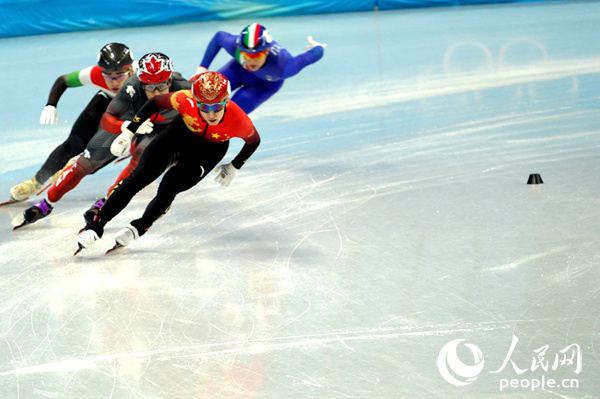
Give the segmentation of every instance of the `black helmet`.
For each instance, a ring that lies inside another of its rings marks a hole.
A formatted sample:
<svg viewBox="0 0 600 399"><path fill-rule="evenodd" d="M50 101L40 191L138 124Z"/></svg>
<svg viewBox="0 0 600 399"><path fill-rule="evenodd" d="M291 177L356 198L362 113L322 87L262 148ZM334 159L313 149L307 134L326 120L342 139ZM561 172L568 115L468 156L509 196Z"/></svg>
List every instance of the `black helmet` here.
<svg viewBox="0 0 600 399"><path fill-rule="evenodd" d="M121 71L131 66L134 62L133 54L128 47L120 43L109 43L101 49L98 55L98 64L103 72L116 72Z"/></svg>

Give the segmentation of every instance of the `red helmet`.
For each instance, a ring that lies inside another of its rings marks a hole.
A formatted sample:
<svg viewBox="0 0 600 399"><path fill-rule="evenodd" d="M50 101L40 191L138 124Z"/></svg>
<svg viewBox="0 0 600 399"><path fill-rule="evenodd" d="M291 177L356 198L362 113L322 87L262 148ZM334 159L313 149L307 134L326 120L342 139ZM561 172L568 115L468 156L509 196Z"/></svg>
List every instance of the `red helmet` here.
<svg viewBox="0 0 600 399"><path fill-rule="evenodd" d="M171 60L166 55L156 52L144 55L139 61L138 66L137 75L141 82L145 84L153 84L163 82L167 80L171 77L173 69Z"/></svg>
<svg viewBox="0 0 600 399"><path fill-rule="evenodd" d="M209 71L199 75L192 85L192 94L196 101L200 103L221 103L225 101L229 98L229 92L230 92L228 79L220 73Z"/></svg>

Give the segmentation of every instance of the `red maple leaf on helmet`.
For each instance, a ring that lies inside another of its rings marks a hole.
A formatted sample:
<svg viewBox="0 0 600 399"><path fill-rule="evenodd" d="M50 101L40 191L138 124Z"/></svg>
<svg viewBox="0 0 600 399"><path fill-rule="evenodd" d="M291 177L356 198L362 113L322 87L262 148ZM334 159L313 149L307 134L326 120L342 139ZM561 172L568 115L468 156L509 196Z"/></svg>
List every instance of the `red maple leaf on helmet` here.
<svg viewBox="0 0 600 399"><path fill-rule="evenodd" d="M152 73L156 73L160 71L162 64L161 60L157 59L156 57L152 56L149 61L145 63L145 67L148 72Z"/></svg>

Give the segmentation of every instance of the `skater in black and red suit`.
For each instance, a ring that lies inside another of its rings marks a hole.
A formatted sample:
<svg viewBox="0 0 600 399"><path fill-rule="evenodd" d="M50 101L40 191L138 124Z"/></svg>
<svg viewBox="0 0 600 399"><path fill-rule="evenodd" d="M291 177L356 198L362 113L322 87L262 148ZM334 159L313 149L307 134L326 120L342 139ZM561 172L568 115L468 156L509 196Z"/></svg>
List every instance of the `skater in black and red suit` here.
<svg viewBox="0 0 600 399"><path fill-rule="evenodd" d="M191 188L201 181L225 157L229 144L229 140L235 137L242 138L246 142L237 156L230 162L219 166L216 181L228 187L238 171L255 151L260 143L260 137L251 120L242 109L229 99L229 81L218 72L207 72L199 75L192 85L191 90L184 90L155 97L149 100L134 118L128 128L133 132L151 116L160 109L175 109L180 113L146 148L136 169L125 179L117 184L91 223L87 223L77 238L80 249L87 248L102 237L105 225L124 209L136 194L160 176L170 164L173 155L178 154L177 163L166 172L161 181L156 195L146 208L142 217L133 221L115 236L117 246L125 246L142 236L158 218L165 214L178 194Z"/></svg>
<svg viewBox="0 0 600 399"><path fill-rule="evenodd" d="M51 89L47 103L40 117L40 123L49 125L58 123L59 116L56 107L64 92L69 88L88 86L96 86L99 90L76 120L67 139L52 151L42 166L32 178L14 186L10 189L11 201L16 202L23 201L39 192L46 181L54 182L64 167L75 160L69 161L84 150L96 132L102 115L111 101L129 77L135 74L135 63L133 55L128 47L120 43L109 43L102 48L98 54L97 64L77 71L62 75L57 78Z"/></svg>
<svg viewBox="0 0 600 399"><path fill-rule="evenodd" d="M137 131L137 138L134 139L127 127L136 112L140 110L145 103L154 96L191 88L191 83L174 71L171 60L164 54L156 52L146 54L140 59L136 75L129 78L122 86L101 117L100 126L80 157L62 172L56 181L49 189L46 197L23 212L23 223L17 228L34 223L48 216L57 202L66 194L74 189L84 178L109 164L119 156L123 156L127 151L131 151L132 157L128 165L121 173L114 184L124 179L137 165L141 154L147 145L179 113L175 110L164 109L147 120ZM85 214L87 219L91 219L106 199L101 197ZM106 192L112 191L113 185Z"/></svg>

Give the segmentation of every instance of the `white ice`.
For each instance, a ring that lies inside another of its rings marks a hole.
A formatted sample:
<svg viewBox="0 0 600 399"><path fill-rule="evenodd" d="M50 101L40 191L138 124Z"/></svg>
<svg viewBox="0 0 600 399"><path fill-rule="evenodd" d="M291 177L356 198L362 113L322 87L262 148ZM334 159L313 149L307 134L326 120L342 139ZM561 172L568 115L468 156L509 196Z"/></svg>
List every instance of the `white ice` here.
<svg viewBox="0 0 600 399"><path fill-rule="evenodd" d="M600 107L600 3L587 1L444 8L261 20L278 42L295 54L303 50L308 34L327 45L324 59L287 81L280 92L251 115L264 141L227 190L209 178L177 198L172 208L140 241L106 257L116 231L141 214L157 186L148 186L109 226L98 245L73 257L83 211L113 183L124 164L112 165L90 176L58 203L50 217L13 233L11 223L29 204L0 207L0 398L510 398L600 398L599 198ZM250 21L230 21L4 39L0 40L1 109L0 188L7 200L9 187L33 176L54 147L65 139L74 120L95 91L88 87L67 90L59 104L59 126L42 126L37 121L56 76L94 64L97 50L110 41L126 42L138 57L150 51L164 51L186 77L195 71L208 40L216 30L237 32ZM462 364L477 368L474 382L441 355L444 345L463 338L455 351ZM469 385L455 386L442 377L445 363L455 380ZM545 184L526 185L531 173L539 173ZM234 142L226 159L233 158L242 142ZM212 67L221 66L228 58L222 53ZM500 389L504 380L517 386Z"/></svg>

